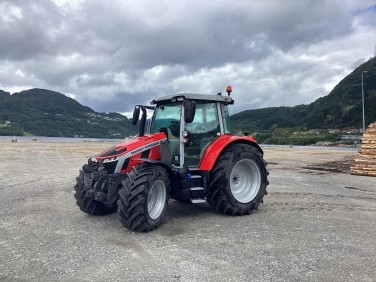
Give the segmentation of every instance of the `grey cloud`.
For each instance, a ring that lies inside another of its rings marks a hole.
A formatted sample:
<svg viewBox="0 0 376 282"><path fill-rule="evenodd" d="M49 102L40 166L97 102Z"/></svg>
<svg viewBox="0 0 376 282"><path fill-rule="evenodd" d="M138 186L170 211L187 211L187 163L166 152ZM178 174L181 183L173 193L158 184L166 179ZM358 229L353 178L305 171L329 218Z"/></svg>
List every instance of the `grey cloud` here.
<svg viewBox="0 0 376 282"><path fill-rule="evenodd" d="M78 87L100 87L107 86L116 85L119 83L115 81L114 75L111 73L105 73L107 74L99 75L83 76L79 76L75 78L75 81Z"/></svg>
<svg viewBox="0 0 376 282"><path fill-rule="evenodd" d="M256 5L252 2L229 3L228 1L219 1L211 4L205 3L196 10L192 9L190 1L184 1L177 11L167 10L170 5L161 5L151 1L146 1L141 12L135 7L119 0L112 5L103 2L91 1L83 2L81 8L77 11L68 12L64 15L57 7L45 1L36 1L37 8L32 8L30 2L9 2L13 5L22 8L24 17L4 30L4 36L7 40L4 55L22 58L35 54L55 52L55 54L77 52L84 55L107 54L123 66L145 68L160 64L183 64L201 66L217 66L227 62L240 62L265 56L271 52L267 46L272 44L285 50L299 44L326 39L348 30L351 23L345 12L337 2L314 1L286 2L282 5L276 5L276 1L266 1L264 5ZM28 45L32 48L23 48Z"/></svg>
<svg viewBox="0 0 376 282"><path fill-rule="evenodd" d="M326 40L349 33L352 29L352 23L350 15L350 11L346 9L346 3L335 1L287 1L283 7L273 10L268 19L271 22L269 34L273 42L283 50L287 50L301 44L306 45Z"/></svg>
<svg viewBox="0 0 376 282"><path fill-rule="evenodd" d="M180 92L218 93L228 84L233 84L237 103L234 112L251 108L308 103L323 95L354 67L355 58L367 57L371 55L366 39L376 37L375 10L368 8L372 2L356 2L335 0L273 1L166 1L98 1L72 0L57 6L53 1L37 0L33 1L3 0L0 4L0 88L6 89L21 88L26 86L44 88L75 95L77 100L100 111L131 111L135 103L147 103L156 96Z"/></svg>
<svg viewBox="0 0 376 282"><path fill-rule="evenodd" d="M158 93L149 92L143 93L138 93L134 94L125 92L119 92L107 100L93 99L85 97L79 98L79 101L83 104L96 109L97 111L104 112L118 112L120 113L133 111L135 105L143 104L144 105L150 105L150 102L153 98L158 96Z"/></svg>
<svg viewBox="0 0 376 282"><path fill-rule="evenodd" d="M0 52L0 59L13 60L23 60L31 58L36 55L42 53L51 53L50 44L52 40L52 34L59 26L59 16L53 5L47 1L27 1L17 0L13 1L3 0L0 4L0 8L2 15L0 18L0 33L1 37Z"/></svg>
<svg viewBox="0 0 376 282"><path fill-rule="evenodd" d="M359 66L365 62L366 61L365 58L361 58L357 60L357 62L356 60L352 66L353 69L357 68Z"/></svg>

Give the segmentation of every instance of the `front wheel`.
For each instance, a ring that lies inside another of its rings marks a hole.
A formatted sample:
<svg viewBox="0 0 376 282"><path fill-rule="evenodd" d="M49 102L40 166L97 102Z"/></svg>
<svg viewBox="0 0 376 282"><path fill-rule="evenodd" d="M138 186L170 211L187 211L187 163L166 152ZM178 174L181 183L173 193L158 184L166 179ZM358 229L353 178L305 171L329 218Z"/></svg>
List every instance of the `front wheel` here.
<svg viewBox="0 0 376 282"><path fill-rule="evenodd" d="M144 165L140 167L134 168L129 172L126 179L122 181L122 188L119 193L118 208L118 213L120 216L120 220L125 227L131 230L142 232L148 232L155 229L161 225L166 213L170 187L170 182L168 173L165 168L157 165Z"/></svg>
<svg viewBox="0 0 376 282"><path fill-rule="evenodd" d="M74 196L76 199L76 203L79 207L81 211L93 215L105 215L116 212L117 207L116 203L111 205L107 205L102 202L97 201L92 197L88 194L88 190L92 188L94 185L93 181L90 178L90 173L88 173L88 166L89 165L85 164L80 171L79 175L76 179L76 185L74 186L75 192ZM93 168L96 169L98 168Z"/></svg>
<svg viewBox="0 0 376 282"><path fill-rule="evenodd" d="M252 210L257 210L259 204L263 202L263 198L266 193L266 186L268 186L266 165L261 153L255 147L245 144L234 144L225 149L219 157L213 169L210 174L209 194L207 198L208 203L217 210L222 213L232 215L239 215L250 214Z"/></svg>

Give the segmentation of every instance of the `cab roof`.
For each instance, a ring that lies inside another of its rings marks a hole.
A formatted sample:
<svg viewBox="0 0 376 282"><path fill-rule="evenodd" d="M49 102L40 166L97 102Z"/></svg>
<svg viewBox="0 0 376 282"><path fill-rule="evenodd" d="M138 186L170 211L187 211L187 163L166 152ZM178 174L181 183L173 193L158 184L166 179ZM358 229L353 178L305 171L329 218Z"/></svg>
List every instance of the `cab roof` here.
<svg viewBox="0 0 376 282"><path fill-rule="evenodd" d="M217 102L225 104L233 104L234 100L229 96L223 96L218 94L216 95L198 94L184 93L180 93L178 94L170 95L161 97L153 100L151 102L152 105L157 104L166 104L187 100L191 100L199 102Z"/></svg>

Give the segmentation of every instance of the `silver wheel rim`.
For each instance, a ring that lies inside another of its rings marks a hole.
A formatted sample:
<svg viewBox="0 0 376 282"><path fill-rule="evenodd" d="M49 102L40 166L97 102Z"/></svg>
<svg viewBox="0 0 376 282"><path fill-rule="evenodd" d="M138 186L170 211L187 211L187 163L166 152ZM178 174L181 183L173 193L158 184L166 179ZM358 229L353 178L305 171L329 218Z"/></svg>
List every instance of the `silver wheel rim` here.
<svg viewBox="0 0 376 282"><path fill-rule="evenodd" d="M163 181L159 180L153 184L153 185L150 190L148 200L148 213L150 218L154 220L158 218L161 214L164 208L166 199L166 187Z"/></svg>
<svg viewBox="0 0 376 282"><path fill-rule="evenodd" d="M257 195L260 189L261 183L261 175L259 167L253 160L247 159L243 159L236 163L233 168L231 172L230 179L230 187L232 194L237 201L241 203L248 203L254 199Z"/></svg>

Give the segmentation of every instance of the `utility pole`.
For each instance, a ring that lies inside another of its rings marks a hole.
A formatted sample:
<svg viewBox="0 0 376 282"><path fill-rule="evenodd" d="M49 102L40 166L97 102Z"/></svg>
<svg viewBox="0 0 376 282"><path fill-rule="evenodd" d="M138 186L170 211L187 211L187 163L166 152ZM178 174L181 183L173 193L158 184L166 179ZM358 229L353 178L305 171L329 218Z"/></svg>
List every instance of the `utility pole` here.
<svg viewBox="0 0 376 282"><path fill-rule="evenodd" d="M365 134L365 114L364 99L364 94L363 79L363 74L368 72L366 71L362 71L361 77L362 83L362 116L363 130L363 134Z"/></svg>

